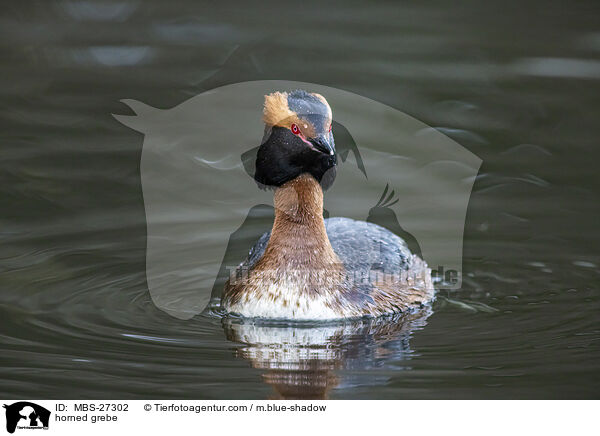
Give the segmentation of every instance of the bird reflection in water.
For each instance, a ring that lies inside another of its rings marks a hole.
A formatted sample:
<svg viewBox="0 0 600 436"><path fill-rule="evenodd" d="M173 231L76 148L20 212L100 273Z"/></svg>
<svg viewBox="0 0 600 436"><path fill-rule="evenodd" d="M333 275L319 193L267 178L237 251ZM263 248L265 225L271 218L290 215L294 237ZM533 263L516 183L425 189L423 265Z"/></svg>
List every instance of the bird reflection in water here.
<svg viewBox="0 0 600 436"><path fill-rule="evenodd" d="M331 324L302 323L288 324L225 318L224 325L226 335L229 340L241 344L236 350L236 355L248 360L254 368L264 370L263 380L275 390L272 399L327 399L331 390L344 384L343 370L361 371L383 366L387 360L396 362L409 359L412 352L409 345L409 340L413 332L424 327L427 319L432 312L430 308L425 308L417 313L376 319L367 319ZM369 381L376 381L375 373ZM370 383L363 379L360 383Z"/></svg>

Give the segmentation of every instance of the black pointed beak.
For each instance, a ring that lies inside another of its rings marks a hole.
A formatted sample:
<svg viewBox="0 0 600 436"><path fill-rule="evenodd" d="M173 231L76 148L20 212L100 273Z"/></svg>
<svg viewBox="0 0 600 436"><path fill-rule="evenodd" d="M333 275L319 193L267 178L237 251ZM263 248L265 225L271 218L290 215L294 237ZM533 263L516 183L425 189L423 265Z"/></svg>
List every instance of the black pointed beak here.
<svg viewBox="0 0 600 436"><path fill-rule="evenodd" d="M310 139L311 144L319 151L327 155L334 156L335 154L335 147L333 143L333 140L328 138L324 136L318 136L318 137Z"/></svg>

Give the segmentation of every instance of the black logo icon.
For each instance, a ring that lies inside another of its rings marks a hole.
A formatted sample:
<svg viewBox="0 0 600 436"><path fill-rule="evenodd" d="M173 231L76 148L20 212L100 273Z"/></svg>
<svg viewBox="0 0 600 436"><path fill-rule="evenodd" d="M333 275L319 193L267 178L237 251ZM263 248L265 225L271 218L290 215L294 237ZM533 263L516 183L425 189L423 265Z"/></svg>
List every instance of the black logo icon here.
<svg viewBox="0 0 600 436"><path fill-rule="evenodd" d="M22 401L7 405L2 406L6 409L6 428L9 433L13 433L17 427L20 429L47 429L49 424L50 411L43 407L31 402Z"/></svg>

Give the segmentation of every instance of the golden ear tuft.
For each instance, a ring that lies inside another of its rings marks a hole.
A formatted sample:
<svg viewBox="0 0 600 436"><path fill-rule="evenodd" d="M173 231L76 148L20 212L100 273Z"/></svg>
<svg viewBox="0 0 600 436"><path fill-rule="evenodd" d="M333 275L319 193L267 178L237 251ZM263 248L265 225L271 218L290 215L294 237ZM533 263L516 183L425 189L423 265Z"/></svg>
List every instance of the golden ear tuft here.
<svg viewBox="0 0 600 436"><path fill-rule="evenodd" d="M290 110L288 104L288 94L285 92L274 92L265 96L263 115L263 119L264 123L270 126L275 126L279 125L287 119L288 119L296 114Z"/></svg>

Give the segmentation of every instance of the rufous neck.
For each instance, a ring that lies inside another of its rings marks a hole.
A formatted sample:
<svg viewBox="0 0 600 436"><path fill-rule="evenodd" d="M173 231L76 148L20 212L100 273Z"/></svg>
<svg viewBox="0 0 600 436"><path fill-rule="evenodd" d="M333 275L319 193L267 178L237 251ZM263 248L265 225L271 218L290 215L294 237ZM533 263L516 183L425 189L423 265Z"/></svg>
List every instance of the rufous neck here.
<svg viewBox="0 0 600 436"><path fill-rule="evenodd" d="M304 174L286 183L277 189L274 196L275 214L275 219L267 251L272 255L285 259L294 259L294 264L302 264L304 258L308 262L315 262L315 258L328 262L335 262L337 259L327 236L323 216L323 192L319 183L310 174Z"/></svg>
<svg viewBox="0 0 600 436"><path fill-rule="evenodd" d="M275 216L275 221L293 223L304 225L313 225L317 223L323 224L323 194L322 189L318 182L309 174L303 174L286 183L277 189L274 196Z"/></svg>

